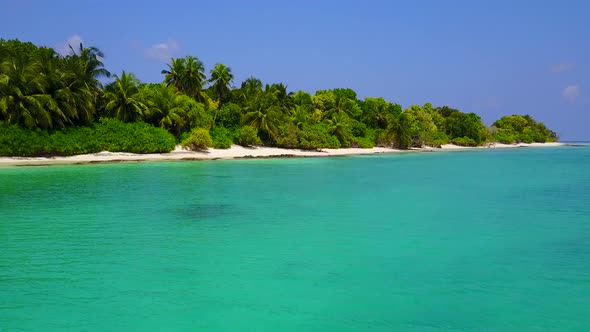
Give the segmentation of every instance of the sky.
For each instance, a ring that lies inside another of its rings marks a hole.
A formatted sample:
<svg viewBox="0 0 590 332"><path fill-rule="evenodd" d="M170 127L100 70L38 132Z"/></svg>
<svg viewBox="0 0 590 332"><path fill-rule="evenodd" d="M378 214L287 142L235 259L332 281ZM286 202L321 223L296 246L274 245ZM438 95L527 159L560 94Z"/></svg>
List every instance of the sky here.
<svg viewBox="0 0 590 332"><path fill-rule="evenodd" d="M563 141L590 141L590 21L590 1L580 0L473 0L353 1L343 0L255 1L222 0L216 1L159 1L65 0L57 1L3 0L0 15L0 38L27 41L55 48L59 52L66 52L68 43L96 46L105 53L104 66L113 73L132 72L144 82L162 82L161 72L172 57L196 56L204 62L207 72L218 62L232 67L235 87L252 75L267 83L284 83L290 91L304 90L313 93L318 89L353 88L360 98L382 97L403 107L430 102L435 106L447 105L465 112L476 112L489 125L501 116L513 114L529 114L557 132Z"/></svg>

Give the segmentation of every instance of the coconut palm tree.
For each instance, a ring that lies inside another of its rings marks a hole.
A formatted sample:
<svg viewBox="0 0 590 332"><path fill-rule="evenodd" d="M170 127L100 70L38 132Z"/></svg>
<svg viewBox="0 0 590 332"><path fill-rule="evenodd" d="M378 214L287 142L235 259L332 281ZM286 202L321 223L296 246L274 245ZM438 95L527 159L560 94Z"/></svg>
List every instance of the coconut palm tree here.
<svg viewBox="0 0 590 332"><path fill-rule="evenodd" d="M178 136L188 121L187 111L190 107L187 103L194 102L191 98L177 91L174 87L170 87L163 85L154 85L146 85L142 88L148 90L144 92L143 100L146 107L146 118L154 125L173 131Z"/></svg>
<svg viewBox="0 0 590 332"><path fill-rule="evenodd" d="M224 64L218 63L214 67L210 72L211 77L209 80L210 83L213 83L211 87L216 96L219 103L219 107L221 107L229 97L231 92L230 87L231 83L233 80L233 75L230 68Z"/></svg>
<svg viewBox="0 0 590 332"><path fill-rule="evenodd" d="M301 130L305 124L309 121L310 113L308 107L300 105L296 105L295 107L291 109L291 118L296 126L297 128Z"/></svg>
<svg viewBox="0 0 590 332"><path fill-rule="evenodd" d="M168 64L168 70L162 70L162 72L165 76L164 82L167 86L174 85L179 90L198 101L206 103L207 99L202 92L204 82L206 78L204 65L196 56L187 56L182 59L171 59L171 64Z"/></svg>
<svg viewBox="0 0 590 332"><path fill-rule="evenodd" d="M205 72L204 74L205 69L202 61L200 61L197 57L191 56L187 56L185 59L185 67L181 82L184 92L188 95L193 97L198 100L202 96L199 96L202 90L206 77Z"/></svg>
<svg viewBox="0 0 590 332"><path fill-rule="evenodd" d="M265 132L273 139L278 133L280 107L274 104L274 101L271 95L264 93L266 94L261 94L254 98L245 109L245 113L242 118L242 125L248 125Z"/></svg>
<svg viewBox="0 0 590 332"><path fill-rule="evenodd" d="M45 91L46 84L44 75L39 75L40 69L40 62L30 54L26 54L23 52L15 54L1 62L0 67L0 111L7 122L11 124L20 124L30 128L41 128L45 129L53 127L52 112L59 114L59 110L56 103Z"/></svg>
<svg viewBox="0 0 590 332"><path fill-rule="evenodd" d="M352 116L352 111L353 101L341 94L333 93L334 98L334 102L333 106L328 109L325 115L330 118L336 115L344 114L348 116Z"/></svg>
<svg viewBox="0 0 590 332"><path fill-rule="evenodd" d="M102 77L111 78L111 73L104 68L104 64L101 60L104 56L103 52L93 46L85 48L81 42L76 49L71 45L69 45L70 51L70 56L79 61L82 70L79 77L83 82L87 84L89 88L98 94L103 86L98 79Z"/></svg>
<svg viewBox="0 0 590 332"><path fill-rule="evenodd" d="M346 114L342 113L338 113L331 116L333 117L327 120L327 128L328 132L336 137L340 141L343 146L347 146L349 143L349 138L352 136L350 126L350 120Z"/></svg>
<svg viewBox="0 0 590 332"><path fill-rule="evenodd" d="M169 70L162 70L161 73L165 75L164 84L167 86L174 86L178 91L182 91L182 79L185 66L185 58L172 58L170 64L167 64Z"/></svg>
<svg viewBox="0 0 590 332"><path fill-rule="evenodd" d="M105 93L106 104L105 109L121 121L128 122L136 121L142 117L147 107L141 101L141 96L138 89L139 81L133 74L128 74L124 70L120 76L115 76L115 82L114 82L106 88Z"/></svg>

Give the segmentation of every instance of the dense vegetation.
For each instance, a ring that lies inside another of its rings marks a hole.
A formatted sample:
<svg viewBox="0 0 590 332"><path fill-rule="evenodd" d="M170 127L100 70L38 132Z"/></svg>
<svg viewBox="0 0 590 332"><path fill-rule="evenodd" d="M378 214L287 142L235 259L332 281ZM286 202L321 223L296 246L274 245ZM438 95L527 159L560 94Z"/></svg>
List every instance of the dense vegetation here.
<svg viewBox="0 0 590 332"><path fill-rule="evenodd" d="M263 144L281 147L309 149L349 147L369 148L376 145L406 149L425 145L434 146L449 143L470 146L481 145L495 140L504 143L556 141L556 134L528 116L513 115L501 118L488 128L477 114L463 112L446 106L434 108L431 104L415 105L403 110L400 105L378 98L359 99L352 89L321 90L312 95L303 91L289 92L284 84L264 84L254 77L248 78L237 87L232 87L233 79L231 68L223 64L216 64L207 76L202 62L195 56L173 59L162 72L163 83L142 84L133 74L124 72L111 76L100 61L104 56L98 48L72 44L69 56L60 56L53 49L13 40L0 40L0 155L30 156L45 155L68 155L106 150L145 153L171 151L177 142L192 149L204 149L208 147L229 148L232 144L251 145ZM103 86L101 80L112 78L112 82Z"/></svg>

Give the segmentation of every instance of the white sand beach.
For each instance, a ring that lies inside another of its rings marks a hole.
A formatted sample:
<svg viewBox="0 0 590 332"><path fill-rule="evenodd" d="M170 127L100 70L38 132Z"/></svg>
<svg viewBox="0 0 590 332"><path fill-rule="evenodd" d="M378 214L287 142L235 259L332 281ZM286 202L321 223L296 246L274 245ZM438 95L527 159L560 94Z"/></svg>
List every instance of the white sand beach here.
<svg viewBox="0 0 590 332"><path fill-rule="evenodd" d="M540 147L552 147L566 145L562 143L503 144L495 143L487 146L475 147L464 147L450 144L444 145L440 148L428 147L406 150L378 147L367 149L353 148L331 149L324 149L316 151L267 147L245 147L234 145L229 149L210 149L198 152L185 150L178 146L171 153L151 154L139 154L103 151L99 153L79 155L64 157L0 157L0 166L30 166L101 163L126 162L155 161L207 160L254 158L306 157L322 157L392 153L452 151L474 149L499 148Z"/></svg>

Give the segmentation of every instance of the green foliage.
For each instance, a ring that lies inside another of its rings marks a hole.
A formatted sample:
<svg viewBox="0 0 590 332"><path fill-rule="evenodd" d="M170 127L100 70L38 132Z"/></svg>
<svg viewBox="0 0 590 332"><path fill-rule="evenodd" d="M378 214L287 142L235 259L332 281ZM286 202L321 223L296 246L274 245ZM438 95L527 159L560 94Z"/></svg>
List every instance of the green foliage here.
<svg viewBox="0 0 590 332"><path fill-rule="evenodd" d="M422 147L425 144L432 144L434 139L437 135L437 128L432 117L431 107L430 103L423 106L414 105L402 113L407 113L409 122L409 131L413 141L412 146Z"/></svg>
<svg viewBox="0 0 590 332"><path fill-rule="evenodd" d="M287 123L279 127L279 133L276 139L276 143L278 147L294 149L299 147L298 133L298 128L295 124L291 123Z"/></svg>
<svg viewBox="0 0 590 332"><path fill-rule="evenodd" d="M144 122L123 123L115 119L101 119L99 123L94 128L96 137L103 145L102 150L113 152L150 153L157 153L170 152L175 148L176 142L173 136L164 129L154 127Z"/></svg>
<svg viewBox="0 0 590 332"><path fill-rule="evenodd" d="M248 104L241 121L242 125L246 126L250 126L262 131L271 137L275 137L278 133L278 127L280 123L280 116L282 112L281 106L277 102L274 94L265 92L257 94Z"/></svg>
<svg viewBox="0 0 590 332"><path fill-rule="evenodd" d="M123 123L115 119L109 119L105 118L91 127L73 127L50 133L39 130L28 130L16 125L0 125L0 155L7 156L39 156L60 155L65 156L79 154L94 153L102 151L141 153L159 153L172 151L176 143L174 137L165 130L157 128L143 122Z"/></svg>
<svg viewBox="0 0 590 332"><path fill-rule="evenodd" d="M231 131L223 127L214 127L210 132L214 148L219 149L226 149L230 148L233 143L235 134Z"/></svg>
<svg viewBox="0 0 590 332"><path fill-rule="evenodd" d="M336 137L340 143L340 147L350 147L353 138L353 134L351 130L351 121L349 117L344 113L334 113L331 119L326 120L327 128L328 133Z"/></svg>
<svg viewBox="0 0 590 332"><path fill-rule="evenodd" d="M543 123L537 122L528 115L511 115L509 116L505 116L493 123L493 127L497 128L497 132L492 136L497 142L508 143L522 142L527 143L538 142L557 141L557 134L547 129Z"/></svg>
<svg viewBox="0 0 590 332"><path fill-rule="evenodd" d="M486 128L482 123L480 117L473 113L468 113L468 114L457 111L450 114L446 119L445 124L446 133L453 138L461 138L466 137L471 139L477 145L479 145L485 141L486 137Z"/></svg>
<svg viewBox="0 0 590 332"><path fill-rule="evenodd" d="M425 138L424 142L427 146L436 147L440 147L445 144L449 144L449 139L447 135L443 132L437 131L435 131Z"/></svg>
<svg viewBox="0 0 590 332"><path fill-rule="evenodd" d="M213 146L213 141L210 135L208 130L203 128L197 128L192 130L190 134L186 139L182 141L181 145L183 148L187 148L195 151L204 150L209 147Z"/></svg>
<svg viewBox="0 0 590 332"><path fill-rule="evenodd" d="M203 128L208 129L212 127L213 123L213 119L211 114L206 110L205 105L201 103L191 99L187 103L187 117L189 125L188 129L189 128L193 129L196 128Z"/></svg>
<svg viewBox="0 0 590 332"><path fill-rule="evenodd" d="M239 133L238 145L247 146L258 145L262 142L261 141L258 135L258 129L255 128L251 126L245 126L240 128Z"/></svg>
<svg viewBox="0 0 590 332"><path fill-rule="evenodd" d="M101 92L98 78L102 76L108 77L110 73L103 68L100 59L105 56L95 47L84 48L82 44L73 45L80 48L76 51L71 47L72 53L64 57L60 56L52 49L45 47L38 47L30 43L23 43L17 40L5 41L1 40L0 45L0 120L4 120L10 124L18 124L31 129L39 128L44 129L61 128L74 125L89 124L93 121L96 111L95 103Z"/></svg>
<svg viewBox="0 0 590 332"><path fill-rule="evenodd" d="M375 128L386 129L390 125L391 125L394 119L398 119L401 114L402 110L401 106L397 104L393 104L386 101L382 98L366 98L361 106L363 112L362 113L361 121L371 128Z"/></svg>
<svg viewBox="0 0 590 332"><path fill-rule="evenodd" d="M168 86L175 86L178 90L200 102L205 102L206 99L202 93L203 85L206 79L204 65L197 57L188 55L184 58L172 58L167 70L162 70L161 73L165 75L164 83Z"/></svg>
<svg viewBox="0 0 590 332"><path fill-rule="evenodd" d="M352 135L356 137L365 137L367 133L368 129L367 125L364 123L357 121L352 121L350 127Z"/></svg>
<svg viewBox="0 0 590 332"><path fill-rule="evenodd" d="M116 118L124 122L130 122L137 121L144 117L147 106L141 102L141 97L139 87L140 81L132 74L128 74L124 70L120 76L115 76L116 79L114 83L107 86L104 97L106 102L105 109L105 114Z"/></svg>
<svg viewBox="0 0 590 332"><path fill-rule="evenodd" d="M474 147L479 145L479 143L469 137L459 137L457 138L453 138L451 141L451 143L456 145L463 146L467 146Z"/></svg>
<svg viewBox="0 0 590 332"><path fill-rule="evenodd" d="M0 127L0 156L40 156L47 155L46 151L49 140L49 135L44 131L38 130L40 129L32 130L26 129L16 125L1 124Z"/></svg>
<svg viewBox="0 0 590 332"><path fill-rule="evenodd" d="M395 139L393 145L398 148L403 149L407 149L413 145L414 139L416 129L414 124L415 120L412 114L404 111L400 116L399 122L393 124L390 128L390 132L394 133Z"/></svg>
<svg viewBox="0 0 590 332"><path fill-rule="evenodd" d="M383 147L387 147L391 148L392 147L397 146L394 139L397 126L392 125L387 129L375 129L373 134L374 138L373 140L376 146Z"/></svg>
<svg viewBox="0 0 590 332"><path fill-rule="evenodd" d="M214 66L210 73L212 75L208 82L212 83L211 89L214 93L215 98L219 101L220 105L224 104L229 98L231 94L230 87L231 83L233 80L233 75L230 68L224 64L219 63Z"/></svg>
<svg viewBox="0 0 590 332"><path fill-rule="evenodd" d="M353 147L364 148L372 148L375 146L374 142L375 141L370 138L362 137L356 137L353 139L353 143L352 145Z"/></svg>
<svg viewBox="0 0 590 332"><path fill-rule="evenodd" d="M216 147L227 148L234 142L247 145L264 143L283 147L311 149L355 146L367 148L376 145L406 149L424 145L439 146L450 141L456 144L472 146L493 140L505 143L556 141L558 136L543 124L526 115L512 115L501 118L489 129L483 125L480 117L473 113L465 113L446 106L435 108L430 104L414 105L402 112L401 105L391 103L382 98L368 98L358 101L356 92L350 89L319 90L313 96L301 90L291 94L283 83L265 84L254 77L247 78L238 89L231 87L233 75L229 66L218 64L210 71L210 78L206 78L204 64L194 55L172 60L163 72L165 76L163 84L142 84L131 74L124 72L104 88L99 79L111 77L101 61L104 56L97 48L72 45L68 56L61 56L52 49L14 40L0 40L0 113L2 152L7 155L68 155L106 150L145 153L173 150L174 139L167 131L192 148Z"/></svg>
<svg viewBox="0 0 590 332"><path fill-rule="evenodd" d="M499 142L505 144L511 144L517 142L518 138L515 135L511 130L499 129L498 129L496 133L492 136L493 141Z"/></svg>
<svg viewBox="0 0 590 332"><path fill-rule="evenodd" d="M330 134L325 126L321 124L316 125L304 127L298 134L299 142L299 148L311 150L323 148L339 148L341 147L340 143L336 137Z"/></svg>
<svg viewBox="0 0 590 332"><path fill-rule="evenodd" d="M222 106L217 112L215 119L215 124L222 127L229 128L235 128L239 127L242 114L242 110L240 106L236 104L232 103L227 103Z"/></svg>

